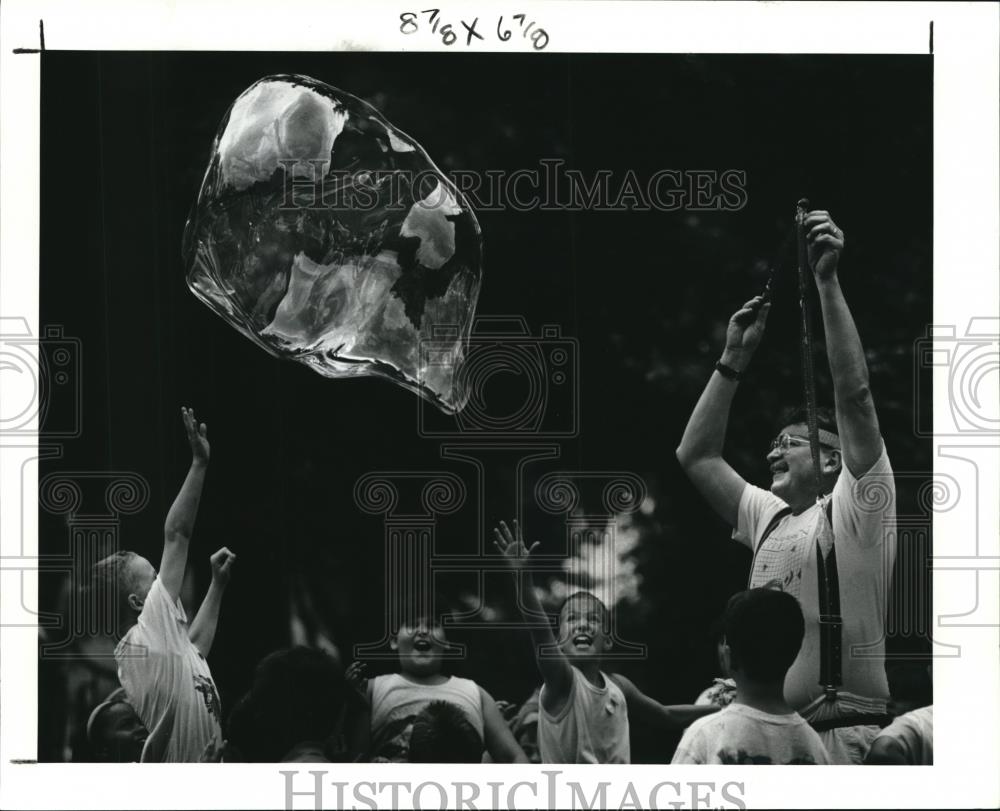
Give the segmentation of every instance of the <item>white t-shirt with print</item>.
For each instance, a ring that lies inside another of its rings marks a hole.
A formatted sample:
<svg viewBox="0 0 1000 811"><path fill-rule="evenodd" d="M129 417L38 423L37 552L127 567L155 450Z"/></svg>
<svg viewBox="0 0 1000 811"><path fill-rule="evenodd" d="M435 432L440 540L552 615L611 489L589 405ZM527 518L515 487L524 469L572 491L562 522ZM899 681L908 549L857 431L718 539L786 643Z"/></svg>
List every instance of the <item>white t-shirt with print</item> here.
<svg viewBox="0 0 1000 811"><path fill-rule="evenodd" d="M115 650L119 678L129 700L149 734L141 758L142 762L197 762L209 742L214 739L221 741L221 709L218 694L207 662L189 638L187 617L179 599L172 603L158 576L150 589L137 622L125 635Z"/></svg>
<svg viewBox="0 0 1000 811"><path fill-rule="evenodd" d="M673 764L774 765L826 765L831 762L819 736L798 713L775 715L741 704L733 703L716 713L696 720L686 730L672 760Z"/></svg>
<svg viewBox="0 0 1000 811"><path fill-rule="evenodd" d="M882 455L859 481L844 467L832 492L832 522L839 581L842 629L842 690L882 703L890 697L884 668L886 611L896 548L896 521L895 488L891 467L883 445ZM805 635L799 655L787 673L784 686L785 699L799 712L824 693L820 684L820 640L816 544L819 536L828 552L829 534L819 530L826 522L824 505L816 504L798 515L786 515L755 553L749 587L777 587L798 598L805 620ZM788 505L769 491L748 484L742 493L735 539L755 550L760 537L777 513Z"/></svg>

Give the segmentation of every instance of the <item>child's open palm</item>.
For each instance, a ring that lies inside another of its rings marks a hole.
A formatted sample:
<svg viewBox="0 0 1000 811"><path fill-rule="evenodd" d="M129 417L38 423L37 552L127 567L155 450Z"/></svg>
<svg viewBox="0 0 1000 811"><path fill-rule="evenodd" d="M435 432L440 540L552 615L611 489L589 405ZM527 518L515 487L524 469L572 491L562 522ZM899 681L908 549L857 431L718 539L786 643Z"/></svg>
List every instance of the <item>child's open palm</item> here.
<svg viewBox="0 0 1000 811"><path fill-rule="evenodd" d="M529 547L524 543L521 529L517 520L512 521L513 531L501 520L499 527L494 529L495 540L494 545L505 558L510 569L519 570L524 568L531 554L541 544L537 541Z"/></svg>
<svg viewBox="0 0 1000 811"><path fill-rule="evenodd" d="M210 447L207 435L207 425L204 423L198 424L193 409L182 407L182 416L186 433L192 452L193 457L196 461L208 463L210 455Z"/></svg>

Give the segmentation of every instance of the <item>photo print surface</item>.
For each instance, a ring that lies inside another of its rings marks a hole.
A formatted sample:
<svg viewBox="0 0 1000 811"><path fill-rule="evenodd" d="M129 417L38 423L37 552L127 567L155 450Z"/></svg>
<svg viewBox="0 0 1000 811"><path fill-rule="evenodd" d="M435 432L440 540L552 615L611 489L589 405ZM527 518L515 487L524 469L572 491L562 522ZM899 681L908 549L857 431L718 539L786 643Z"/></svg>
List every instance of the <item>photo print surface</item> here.
<svg viewBox="0 0 1000 811"><path fill-rule="evenodd" d="M87 762L116 757L95 747L94 711L120 686L115 617L80 589L94 562L129 549L159 570L172 508L206 434L211 449L184 568L173 587L191 631L205 605L219 614L217 627L191 689L207 726L198 742L244 740L230 757L279 761L278 732L248 722L248 701L309 713L308 696L333 716L367 690L397 689L408 629L424 614L432 626L406 655L441 656L440 671L455 685L475 685L495 703L483 719L480 693L454 693L451 702L478 701L469 729L448 716L390 712L375 759L404 759L430 723L469 743L465 757L542 759L538 689L552 668L536 650L541 620L525 621L501 521L531 548L533 595L558 636L565 599L580 589L597 596L605 608L579 645L607 640L600 668L627 704L628 720L585 756L669 764L694 717L642 716L636 695L671 708L733 698L718 644L728 599L750 585L773 585L803 601L805 647L819 645L816 605L805 603L813 548L793 559L776 543L778 578L750 576L754 552L733 535L676 452L700 395L715 376L740 373L725 432L724 459L743 480L766 491L785 476L812 477L807 416L780 425L784 408L805 404L796 219L799 200L838 245L840 286L856 326L879 428L895 472L896 555L876 551L865 587L840 574L846 627L842 683L864 668L880 693L842 710L886 718L930 703L931 439L913 427L931 424L930 370L918 354L932 317L933 62L931 56L592 54L77 52L43 53L41 81L40 318L52 383L40 440L62 449L39 463L39 549L78 557L74 573L41 576L38 606L62 622L40 633L38 760ZM843 369L810 268L807 281L815 402L834 405L834 368ZM731 317L766 291L769 310L763 337L745 369L724 361ZM327 759L353 759L352 741L321 724L302 739ZM281 76L272 107L237 102L262 79ZM315 662L266 659L294 645L322 652ZM162 733L133 734L120 757L133 760ZM881 604L879 623L847 619L859 601ZM868 470L878 457L839 446L837 455ZM872 516L834 512L833 529ZM802 711L818 688L818 675L795 700ZM284 677L306 686L294 697L278 687ZM502 746L487 732L498 717L506 730ZM775 468L775 456L796 457L791 471ZM221 608L205 600L225 580ZM329 667L327 689L309 679ZM881 624L885 639L858 636Z"/></svg>

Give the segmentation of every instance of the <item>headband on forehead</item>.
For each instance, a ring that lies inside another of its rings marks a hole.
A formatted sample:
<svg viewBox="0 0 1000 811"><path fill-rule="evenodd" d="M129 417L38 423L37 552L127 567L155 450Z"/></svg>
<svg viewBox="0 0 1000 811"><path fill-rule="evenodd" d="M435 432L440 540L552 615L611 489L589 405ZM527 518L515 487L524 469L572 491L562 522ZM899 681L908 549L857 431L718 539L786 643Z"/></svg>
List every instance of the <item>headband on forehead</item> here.
<svg viewBox="0 0 1000 811"><path fill-rule="evenodd" d="M841 443L837 434L821 428L818 431L819 444L839 450L841 449ZM803 434L788 434L791 436L796 436L804 439L808 439L808 433Z"/></svg>
<svg viewBox="0 0 1000 811"><path fill-rule="evenodd" d="M818 435L820 443L829 447L840 450L841 449L841 445L838 434L823 429L818 429Z"/></svg>

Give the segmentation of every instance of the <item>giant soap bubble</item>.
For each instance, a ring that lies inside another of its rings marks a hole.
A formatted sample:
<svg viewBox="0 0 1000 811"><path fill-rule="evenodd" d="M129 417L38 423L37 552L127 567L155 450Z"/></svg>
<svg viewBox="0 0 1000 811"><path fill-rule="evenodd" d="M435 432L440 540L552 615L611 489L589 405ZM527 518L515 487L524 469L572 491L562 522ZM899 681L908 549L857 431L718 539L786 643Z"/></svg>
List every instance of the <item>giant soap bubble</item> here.
<svg viewBox="0 0 1000 811"><path fill-rule="evenodd" d="M262 78L237 98L220 125L199 196L185 229L183 250L189 288L223 319L270 353L300 361L328 378L381 375L415 391L451 414L463 408L465 398L455 380L462 362L481 282L481 233L469 204L415 141L394 127L370 105L336 88L303 76L282 75Z"/></svg>

